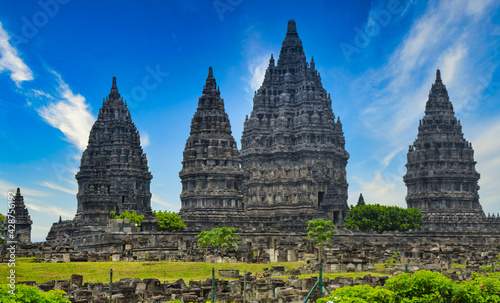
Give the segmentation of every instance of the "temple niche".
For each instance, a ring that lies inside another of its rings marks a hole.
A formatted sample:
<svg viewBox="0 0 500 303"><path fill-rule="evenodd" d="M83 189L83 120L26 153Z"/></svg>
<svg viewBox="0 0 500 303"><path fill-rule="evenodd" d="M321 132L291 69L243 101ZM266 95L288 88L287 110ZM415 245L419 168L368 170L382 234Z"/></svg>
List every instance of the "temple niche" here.
<svg viewBox="0 0 500 303"><path fill-rule="evenodd" d="M221 97L219 88L213 75L211 66L201 95L199 99L197 109L192 119L190 135L187 140L183 154L182 169L179 174L182 183L181 204L180 213L183 219L187 221L188 225L202 218L204 220L220 222L221 216L236 215L244 211L242 191L242 183L243 173L240 166L241 162L236 142L232 135L230 122L224 107L224 101Z"/></svg>
<svg viewBox="0 0 500 303"><path fill-rule="evenodd" d="M425 110L425 114L419 123L417 139L409 147L408 153L407 172L404 178L407 188L406 200L408 208L417 208L423 215L423 225L428 228L443 227L474 227L486 218L479 202L478 183L480 175L475 169L474 152L471 143L465 140L460 123L455 116L452 104L449 99L448 92L441 78L440 70L437 70L435 82L431 88Z"/></svg>
<svg viewBox="0 0 500 303"><path fill-rule="evenodd" d="M345 149L345 140L340 119L336 118L332 110L332 100L322 85L320 74L316 69L314 59L308 63L296 27L295 21L290 19L277 63L271 55L262 86L256 91L253 101L253 110L244 122L241 153L242 167L246 174L244 198L246 211L253 215L313 214L333 220L335 224L342 224L348 211L347 196L346 166L349 155Z"/></svg>

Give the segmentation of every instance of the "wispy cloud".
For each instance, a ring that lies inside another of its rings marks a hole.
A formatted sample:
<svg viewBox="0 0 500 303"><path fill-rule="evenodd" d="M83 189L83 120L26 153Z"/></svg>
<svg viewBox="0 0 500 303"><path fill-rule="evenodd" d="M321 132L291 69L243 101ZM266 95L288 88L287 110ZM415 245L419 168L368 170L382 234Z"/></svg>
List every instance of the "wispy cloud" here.
<svg viewBox="0 0 500 303"><path fill-rule="evenodd" d="M489 79L499 64L492 64L491 55L494 47L498 53L499 46L492 47L490 32L495 27L490 20L499 4L493 1L453 0L445 0L437 2L430 2L424 14L416 19L402 41L389 56L387 63L379 68L369 70L363 74L352 84L351 91L354 100L365 100L360 117L362 132L368 138L375 139L382 146L372 153L379 159L378 168L373 176L357 180L352 189L372 190L382 196L391 196L387 189L400 195L399 200L404 200L405 190L402 178L404 171L404 163L395 163L394 159L405 154L407 149L400 149L412 143L416 136L418 121L423 115L429 89L434 81L436 68L441 68L443 80L447 86L451 100L458 116L467 110L467 97L476 94L478 89L483 91L488 86L483 84L478 86L478 78ZM388 169L398 176L399 182L394 178L383 178Z"/></svg>
<svg viewBox="0 0 500 303"><path fill-rule="evenodd" d="M272 51L271 49L262 42L260 33L255 31L256 30L252 27L246 31L247 36L243 42L243 52L242 54L245 60L247 71L242 77L242 80L245 84L245 90L248 94L251 102L254 93L262 84Z"/></svg>
<svg viewBox="0 0 500 303"><path fill-rule="evenodd" d="M42 107L37 110L39 114L47 123L63 132L66 140L76 146L79 150L83 151L87 145L90 131L95 119L91 113L84 97L79 94L74 94L68 85L63 81L61 76L54 71L50 72L56 76L59 86L57 90L58 95L53 97L58 100L49 103L48 105ZM43 94L38 95L43 96Z"/></svg>
<svg viewBox="0 0 500 303"><path fill-rule="evenodd" d="M475 153L475 160L477 161L476 170L480 173L481 177L479 182L480 188L480 201L484 209L485 208L494 209L498 212L498 204L500 200L500 193L498 189L498 181L500 178L500 155L498 152L500 149L500 142L498 139L498 134L500 134L500 123L497 118L496 120L480 124L479 123L470 131L474 134L470 140L472 142Z"/></svg>
<svg viewBox="0 0 500 303"><path fill-rule="evenodd" d="M44 192L25 187L21 184L16 185L4 180L0 179L0 194L6 196L8 192L12 192L16 190L19 187L21 191L21 195L31 197L44 197L49 196Z"/></svg>
<svg viewBox="0 0 500 303"><path fill-rule="evenodd" d="M165 201L156 195L154 194L152 194L152 196L151 201L155 203L159 204L168 208L170 209L168 210L178 211L179 209L179 205Z"/></svg>
<svg viewBox="0 0 500 303"><path fill-rule="evenodd" d="M65 187L55 183L47 181L44 181L41 185L46 187L52 189L67 193L72 195L76 195L77 193L76 183L74 182L73 182L75 186L71 188Z"/></svg>
<svg viewBox="0 0 500 303"><path fill-rule="evenodd" d="M145 131L140 131L140 139L142 148L144 148L150 145L150 135Z"/></svg>
<svg viewBox="0 0 500 303"><path fill-rule="evenodd" d="M56 217L60 216L68 218L73 218L75 213L62 208L50 205L46 205L42 206L31 203L25 203L27 207L31 210L52 216L52 217Z"/></svg>
<svg viewBox="0 0 500 303"><path fill-rule="evenodd" d="M26 81L33 80L33 74L31 70L23 61L20 57L18 51L10 44L9 40L10 38L8 34L4 29L2 24L0 21L0 55L1 53L0 62L0 72L6 71L10 71L10 78L19 86L21 82Z"/></svg>

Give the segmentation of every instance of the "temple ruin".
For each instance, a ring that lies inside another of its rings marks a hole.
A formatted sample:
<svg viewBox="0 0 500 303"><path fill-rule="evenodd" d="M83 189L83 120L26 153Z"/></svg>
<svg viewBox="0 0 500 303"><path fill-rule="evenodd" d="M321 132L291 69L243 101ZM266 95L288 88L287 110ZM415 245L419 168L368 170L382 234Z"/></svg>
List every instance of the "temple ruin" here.
<svg viewBox="0 0 500 303"><path fill-rule="evenodd" d="M439 68L436 73L436 79L431 88L425 110L425 114L419 123L417 139L409 147L408 155L407 172L404 178L407 188L406 202L409 208L417 208L422 214L424 228L455 228L463 226L477 229L486 228L489 223L496 223L498 228L500 222L495 216L486 218L479 202L478 183L480 176L475 168L474 153L471 143L465 140L460 122L455 116L452 103L450 102L447 90L441 78Z"/></svg>

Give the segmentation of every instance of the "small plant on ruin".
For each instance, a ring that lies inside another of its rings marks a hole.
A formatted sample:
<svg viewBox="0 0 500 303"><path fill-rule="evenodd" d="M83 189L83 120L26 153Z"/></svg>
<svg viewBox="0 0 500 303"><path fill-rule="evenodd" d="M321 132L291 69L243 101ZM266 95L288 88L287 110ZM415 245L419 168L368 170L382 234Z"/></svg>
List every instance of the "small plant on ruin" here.
<svg viewBox="0 0 500 303"><path fill-rule="evenodd" d="M307 231L308 229L307 239L318 245L318 260L321 264L321 258L322 250L323 246L328 245L332 245L331 239L335 234L335 226L331 220L315 219L317 220L309 220L307 223Z"/></svg>
<svg viewBox="0 0 500 303"><path fill-rule="evenodd" d="M384 263L384 267L387 268L393 267L392 266L393 264L397 262L397 258L399 257L400 253L401 252L397 252L393 253L393 254L392 258L388 260Z"/></svg>
<svg viewBox="0 0 500 303"><path fill-rule="evenodd" d="M236 233L237 229L233 227L218 227L213 229L209 231L203 231L198 235L196 236L198 239L199 248L204 248L208 249L209 244L210 245L215 248L234 250L238 247L239 237Z"/></svg>
<svg viewBox="0 0 500 303"><path fill-rule="evenodd" d="M144 218L144 215L138 215L135 210L131 213L128 211L121 213L118 215L113 211L110 212L110 217L113 219L129 219L131 223L135 223L137 225L136 226L140 227L142 219Z"/></svg>
<svg viewBox="0 0 500 303"><path fill-rule="evenodd" d="M180 216L173 212L167 211L163 211L159 210L157 211L153 211L153 213L156 217L158 221L158 231L179 231L184 230L186 226L184 222Z"/></svg>

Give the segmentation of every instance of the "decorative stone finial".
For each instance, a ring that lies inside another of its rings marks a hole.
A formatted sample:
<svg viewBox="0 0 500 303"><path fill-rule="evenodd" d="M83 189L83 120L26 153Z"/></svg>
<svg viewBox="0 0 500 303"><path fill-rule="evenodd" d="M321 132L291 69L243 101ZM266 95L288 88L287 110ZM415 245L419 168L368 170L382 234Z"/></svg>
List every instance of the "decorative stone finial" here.
<svg viewBox="0 0 500 303"><path fill-rule="evenodd" d="M20 189L18 186L16 194L17 195L19 196L21 193L20 194Z"/></svg>
<svg viewBox="0 0 500 303"><path fill-rule="evenodd" d="M209 67L209 72L208 77L213 77L213 72L212 67Z"/></svg>
<svg viewBox="0 0 500 303"><path fill-rule="evenodd" d="M296 25L295 21L292 19L288 21L287 34L287 35L290 34L297 34Z"/></svg>
<svg viewBox="0 0 500 303"><path fill-rule="evenodd" d="M437 69L436 74L436 82L439 82L443 81L441 79L440 71L441 70Z"/></svg>
<svg viewBox="0 0 500 303"><path fill-rule="evenodd" d="M116 81L116 77L113 77L112 89L117 89Z"/></svg>

